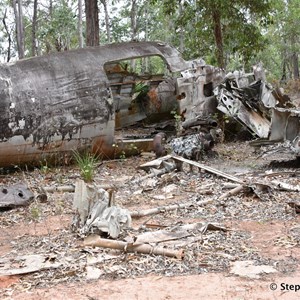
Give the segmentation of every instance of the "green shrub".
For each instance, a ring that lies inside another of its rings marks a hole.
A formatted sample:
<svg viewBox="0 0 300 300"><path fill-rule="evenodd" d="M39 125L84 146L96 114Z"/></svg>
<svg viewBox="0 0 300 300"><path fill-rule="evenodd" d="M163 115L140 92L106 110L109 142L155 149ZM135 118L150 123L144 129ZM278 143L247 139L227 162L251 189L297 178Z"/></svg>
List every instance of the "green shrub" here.
<svg viewBox="0 0 300 300"><path fill-rule="evenodd" d="M73 151L73 155L77 164L80 169L81 177L82 175L83 180L87 182L91 182L93 179L95 170L97 167L99 163L99 157L91 153L86 152L86 153L81 154L77 151Z"/></svg>

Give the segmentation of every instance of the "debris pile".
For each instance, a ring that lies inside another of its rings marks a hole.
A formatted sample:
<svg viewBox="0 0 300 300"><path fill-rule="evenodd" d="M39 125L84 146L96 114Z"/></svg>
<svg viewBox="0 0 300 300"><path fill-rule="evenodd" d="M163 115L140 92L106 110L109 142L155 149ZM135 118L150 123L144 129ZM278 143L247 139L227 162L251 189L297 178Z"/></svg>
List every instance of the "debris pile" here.
<svg viewBox="0 0 300 300"><path fill-rule="evenodd" d="M173 152L178 155L192 160L198 161L202 158L203 154L204 153L212 149L214 145L214 140L211 134L205 134L201 132L200 133L189 135L184 136L172 139L170 142Z"/></svg>

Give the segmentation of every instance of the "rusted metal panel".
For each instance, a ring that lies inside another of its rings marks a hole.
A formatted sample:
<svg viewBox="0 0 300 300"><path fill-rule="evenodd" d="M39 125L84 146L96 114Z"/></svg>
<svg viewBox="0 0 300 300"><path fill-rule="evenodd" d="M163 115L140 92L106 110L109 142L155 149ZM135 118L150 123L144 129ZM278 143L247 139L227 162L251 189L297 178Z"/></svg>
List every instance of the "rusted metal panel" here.
<svg viewBox="0 0 300 300"><path fill-rule="evenodd" d="M217 112L217 105L218 103L214 95L213 90L223 81L225 74L223 70L213 66L207 65L202 59L190 62L190 67L182 72L182 77L177 79L177 98L179 101L179 110L184 120L193 119L202 116L208 116Z"/></svg>
<svg viewBox="0 0 300 300"><path fill-rule="evenodd" d="M110 88L110 82L107 77L104 67L105 64L127 59L156 55L163 58L171 71L182 71L187 67L187 63L181 58L178 51L168 45L152 42L135 42L131 43L114 44L75 50L26 59L0 66L0 166L7 166L28 163L37 163L42 160L51 158L58 159L68 154L71 150L89 147L108 156L112 153L111 147L114 142L115 116L114 107L114 100Z"/></svg>
<svg viewBox="0 0 300 300"><path fill-rule="evenodd" d="M272 113L272 122L270 132L269 140L272 141L280 142L288 140L292 141L300 135L300 110L293 109L273 108Z"/></svg>

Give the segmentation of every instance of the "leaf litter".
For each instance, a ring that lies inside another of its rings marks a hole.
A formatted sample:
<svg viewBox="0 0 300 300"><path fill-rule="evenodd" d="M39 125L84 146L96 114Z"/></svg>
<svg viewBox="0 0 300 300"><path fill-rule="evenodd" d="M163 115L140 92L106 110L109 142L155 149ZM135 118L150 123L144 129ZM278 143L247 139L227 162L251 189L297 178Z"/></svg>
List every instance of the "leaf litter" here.
<svg viewBox="0 0 300 300"><path fill-rule="evenodd" d="M45 173L40 170L22 171L2 176L1 180L7 185L20 181L25 182L35 194L35 200L28 206L0 212L0 226L2 233L0 240L0 274L8 263L24 256L32 256L40 259L37 263L37 270L22 275L18 282L0 292L5 296L13 293L40 287L48 287L58 283L69 282L84 282L99 278L103 279L132 278L153 274L160 276L168 276L205 273L210 272L229 272L233 262L250 261L257 266L262 265L271 266L281 272L288 273L295 271L299 262L300 256L279 259L267 257L254 245L252 232L239 227L239 223L249 221L264 224L271 222L285 222L289 226L283 234L272 238L273 245L283 248L300 249L300 230L297 224L298 217L297 212L288 202L299 201L297 190L282 190L271 184L273 179L292 186L297 186L299 179L297 169L285 168L271 169L268 161L256 159L251 149L245 144L243 151L238 151L235 143L219 145L218 156L212 159L208 158L201 163L232 175L248 184L256 182L273 186L268 190L262 191L259 196L250 188L224 198L220 197L228 191L226 184L230 185L230 180L185 164L180 172L170 171L162 175L149 178L146 172L138 166L148 161L144 158L136 157L113 161L105 161L98 168L94 181L96 185L115 188L115 203L131 211L141 210L191 202L192 205L139 218L133 219L132 227L124 231L119 239L124 241L129 237L134 238L160 230L174 232L174 228L194 223L213 224L227 230L207 230L203 233L192 229L189 234L170 241L159 241L152 244L175 249L184 248L184 258L180 259L159 255L121 251L114 249L82 246L82 237L72 230L71 225L74 214L73 203L73 192L58 190L58 186L74 186L76 179L80 178L80 171L74 166L51 168ZM42 193L41 187L50 187L47 197L38 198ZM212 200L203 205L197 204L207 200ZM45 262L52 263L53 267L45 266ZM245 159L245 150L250 156Z"/></svg>

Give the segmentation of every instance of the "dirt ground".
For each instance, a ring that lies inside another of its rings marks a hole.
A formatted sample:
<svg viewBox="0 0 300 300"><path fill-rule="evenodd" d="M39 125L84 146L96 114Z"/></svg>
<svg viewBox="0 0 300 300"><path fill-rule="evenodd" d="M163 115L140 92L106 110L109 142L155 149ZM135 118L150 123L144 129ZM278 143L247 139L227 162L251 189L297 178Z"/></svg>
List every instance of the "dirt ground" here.
<svg viewBox="0 0 300 300"><path fill-rule="evenodd" d="M198 223L219 225L218 230L208 230L201 234L162 244L162 246L185 250L185 257L181 259L151 254L125 253L121 251L83 246L81 236L70 229L74 213L72 206L74 192L55 192L47 194L47 199L41 197L41 187L73 185L80 174L78 166L45 167L29 171L20 171L0 175L1 184L8 185L18 182L26 183L34 192L35 200L27 207L0 212L0 274L8 260L12 268L22 267L22 263L15 258L26 255L42 255L46 260L54 265L21 275L0 276L0 299L7 299L283 299L300 299L300 214L287 202L299 202L299 193L296 187L299 183L299 160L285 161L281 156L262 158L245 142L217 144L212 155L203 157L201 163L243 180L251 188L222 199L223 195L233 188L231 180L185 165L182 172L170 172L160 177L146 178L147 173L139 168L141 164L150 161L150 157L134 157L103 162L98 168L94 181L98 186L113 186L115 190L115 204L129 210L140 210L193 201L194 205L133 220L132 227L122 234L120 240L128 236L133 237L143 232L175 228L180 225ZM289 189L278 188L278 182L289 184ZM200 204L206 200L213 200L206 204ZM258 272L254 267L262 267ZM243 262L249 264L243 268Z"/></svg>

